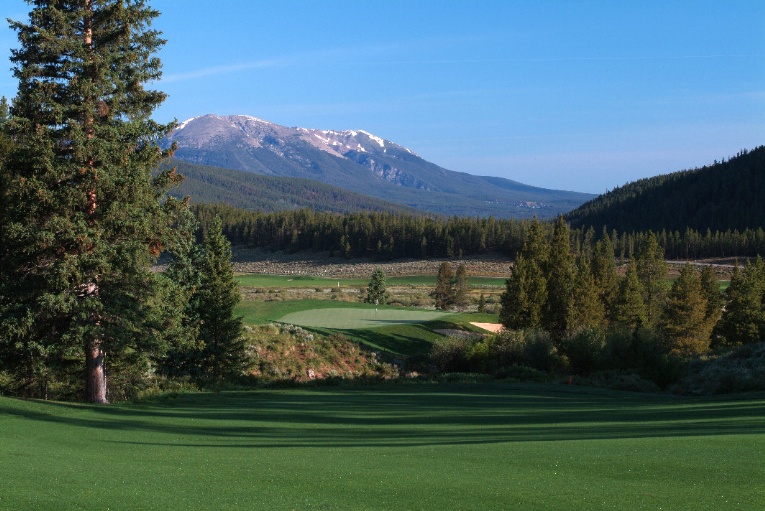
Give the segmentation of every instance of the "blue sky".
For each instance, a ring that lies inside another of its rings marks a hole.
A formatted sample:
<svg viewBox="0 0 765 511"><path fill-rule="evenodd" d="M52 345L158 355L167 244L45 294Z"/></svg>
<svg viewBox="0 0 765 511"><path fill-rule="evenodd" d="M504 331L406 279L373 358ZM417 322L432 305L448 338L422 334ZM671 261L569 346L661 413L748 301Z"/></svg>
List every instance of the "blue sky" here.
<svg viewBox="0 0 765 511"><path fill-rule="evenodd" d="M708 164L765 143L765 4L762 0L550 1L440 1L149 0L163 14L155 23L169 41L160 54L166 74L157 87L170 95L154 116L159 120L183 119L208 113L253 115L286 126L329 129L362 129L395 142L448 169L507 178L541 187L600 193L635 179ZM13 98L16 87L6 55L18 42L5 23L0 30L0 56L8 65L0 67L0 94ZM29 9L22 0L3 0L3 17L24 20Z"/></svg>

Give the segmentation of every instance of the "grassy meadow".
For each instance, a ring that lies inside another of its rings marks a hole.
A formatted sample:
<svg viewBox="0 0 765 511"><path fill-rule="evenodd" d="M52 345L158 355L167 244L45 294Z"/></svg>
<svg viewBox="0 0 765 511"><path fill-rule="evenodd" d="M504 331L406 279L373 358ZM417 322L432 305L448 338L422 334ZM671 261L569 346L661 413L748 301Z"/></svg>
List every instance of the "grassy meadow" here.
<svg viewBox="0 0 765 511"><path fill-rule="evenodd" d="M587 510L592 509L759 510L765 503L765 394L722 399L682 399L562 386L483 384L406 385L392 385L188 394L135 404L102 407L0 398L0 509L286 509L470 509Z"/></svg>

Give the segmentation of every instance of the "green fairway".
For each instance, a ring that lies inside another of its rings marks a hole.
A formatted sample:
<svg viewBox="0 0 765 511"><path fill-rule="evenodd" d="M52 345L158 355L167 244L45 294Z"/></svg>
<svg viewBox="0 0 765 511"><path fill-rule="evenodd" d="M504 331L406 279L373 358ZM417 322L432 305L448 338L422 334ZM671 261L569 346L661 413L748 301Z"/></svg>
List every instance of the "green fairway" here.
<svg viewBox="0 0 765 511"><path fill-rule="evenodd" d="M564 386L496 385L403 385L193 394L135 405L103 406L30 402L0 397L0 509L70 510L75 509L140 509L429 510L433 509L518 510L765 510L765 394L736 399L688 399L627 394Z"/></svg>
<svg viewBox="0 0 765 511"><path fill-rule="evenodd" d="M277 320L282 323L294 324L300 326L346 330L367 329L406 324L417 324L445 317L448 313L434 311L414 310L407 310L399 308L382 308L367 307L363 308L329 308L304 310L288 314Z"/></svg>

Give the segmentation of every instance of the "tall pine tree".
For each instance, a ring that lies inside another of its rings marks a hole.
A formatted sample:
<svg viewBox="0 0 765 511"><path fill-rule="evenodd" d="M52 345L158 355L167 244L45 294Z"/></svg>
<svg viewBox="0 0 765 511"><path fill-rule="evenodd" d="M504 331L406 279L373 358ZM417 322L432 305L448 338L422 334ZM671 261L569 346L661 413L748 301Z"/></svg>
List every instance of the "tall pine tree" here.
<svg viewBox="0 0 765 511"><path fill-rule="evenodd" d="M223 236L220 218L216 216L204 237L203 247L204 252L201 260L200 273L200 285L198 296L199 337L202 344L202 367L206 375L216 381L227 377L239 375L244 367L245 357L245 346L241 336L242 318L234 316L234 309L240 299L240 295L231 264L231 249L228 240Z"/></svg>
<svg viewBox="0 0 765 511"><path fill-rule="evenodd" d="M107 402L106 357L119 357L126 349L142 351L163 349L162 332L151 326L156 282L149 269L170 234L168 215L178 204L163 198L168 187L179 179L172 170L156 173L159 162L170 155L156 144L173 126L152 122L150 115L166 96L144 85L160 78L160 61L152 55L165 43L149 25L159 14L140 0L34 0L28 23L13 22L21 47L12 51L13 72L19 83L7 129L15 145L4 166L8 182L2 206L2 230L0 298L3 344L31 370L45 357L77 354L85 360L88 401Z"/></svg>

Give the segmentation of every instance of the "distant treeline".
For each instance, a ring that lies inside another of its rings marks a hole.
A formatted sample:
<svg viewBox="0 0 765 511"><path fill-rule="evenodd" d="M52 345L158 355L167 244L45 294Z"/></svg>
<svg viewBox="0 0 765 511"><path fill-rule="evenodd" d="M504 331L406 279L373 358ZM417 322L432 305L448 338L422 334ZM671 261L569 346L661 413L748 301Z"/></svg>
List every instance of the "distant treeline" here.
<svg viewBox="0 0 765 511"><path fill-rule="evenodd" d="M244 210L225 205L198 204L192 207L203 228L216 216L221 217L224 233L232 244L277 251L298 252L304 251L326 253L347 258L370 257L383 260L461 257L477 256L491 251L514 259L533 220L428 216L386 212L359 212L344 214L314 211L306 209L268 213ZM687 227L683 232L663 230L654 234L668 259L694 259L716 257L753 257L765 254L765 232L762 228L720 232L707 230L704 234ZM575 253L592 250L594 243L606 236L610 238L618 258L627 259L633 257L643 245L650 232L609 232L580 228L571 230L571 244ZM553 222L543 222L539 224L548 240L552 238Z"/></svg>

